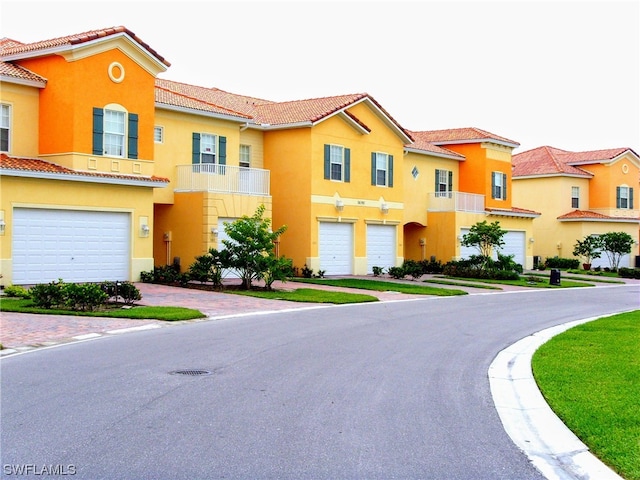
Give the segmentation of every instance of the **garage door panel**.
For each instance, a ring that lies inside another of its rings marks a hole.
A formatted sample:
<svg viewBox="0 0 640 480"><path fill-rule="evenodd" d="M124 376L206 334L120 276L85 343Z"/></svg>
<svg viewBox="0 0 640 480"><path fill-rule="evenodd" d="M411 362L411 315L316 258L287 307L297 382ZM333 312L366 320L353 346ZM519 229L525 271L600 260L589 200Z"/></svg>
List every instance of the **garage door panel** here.
<svg viewBox="0 0 640 480"><path fill-rule="evenodd" d="M320 270L324 270L326 275L350 275L353 271L353 224L321 222L319 228L319 248Z"/></svg>
<svg viewBox="0 0 640 480"><path fill-rule="evenodd" d="M90 211L17 208L14 212L13 261L13 284L29 284L50 282L61 278L69 282L81 282L111 280L128 280L130 259L130 214L123 212L94 212Z"/></svg>
<svg viewBox="0 0 640 480"><path fill-rule="evenodd" d="M396 260L396 227L388 225L367 225L367 273L372 273L374 266L385 268L395 266Z"/></svg>

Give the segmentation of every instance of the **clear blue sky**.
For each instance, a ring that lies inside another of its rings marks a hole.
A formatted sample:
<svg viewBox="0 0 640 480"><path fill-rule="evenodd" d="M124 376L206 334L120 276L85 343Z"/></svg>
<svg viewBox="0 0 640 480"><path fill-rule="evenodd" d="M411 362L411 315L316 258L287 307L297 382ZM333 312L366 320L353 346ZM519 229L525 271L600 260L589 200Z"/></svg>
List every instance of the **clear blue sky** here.
<svg viewBox="0 0 640 480"><path fill-rule="evenodd" d="M130 29L173 64L163 78L279 101L368 92L404 127L413 131L475 126L521 143L517 152L544 145L570 150L630 147L640 154L640 4L637 0L588 2L572 1L412 1L365 2L361 1L284 2L256 1L92 1L67 2L20 0L0 0L0 35L27 43L121 24Z"/></svg>

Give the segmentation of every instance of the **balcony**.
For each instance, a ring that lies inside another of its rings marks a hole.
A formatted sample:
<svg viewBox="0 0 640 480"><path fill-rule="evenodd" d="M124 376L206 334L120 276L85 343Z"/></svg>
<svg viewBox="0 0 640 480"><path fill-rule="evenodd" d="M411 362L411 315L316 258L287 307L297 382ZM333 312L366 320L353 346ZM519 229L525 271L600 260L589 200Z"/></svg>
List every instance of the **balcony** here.
<svg viewBox="0 0 640 480"><path fill-rule="evenodd" d="M270 196L270 170L225 165L209 164L193 164L177 166L177 179L175 192L207 192L236 194L258 196Z"/></svg>
<svg viewBox="0 0 640 480"><path fill-rule="evenodd" d="M456 211L478 213L485 213L484 195L456 192L435 192L428 195L428 201L427 212L447 212Z"/></svg>

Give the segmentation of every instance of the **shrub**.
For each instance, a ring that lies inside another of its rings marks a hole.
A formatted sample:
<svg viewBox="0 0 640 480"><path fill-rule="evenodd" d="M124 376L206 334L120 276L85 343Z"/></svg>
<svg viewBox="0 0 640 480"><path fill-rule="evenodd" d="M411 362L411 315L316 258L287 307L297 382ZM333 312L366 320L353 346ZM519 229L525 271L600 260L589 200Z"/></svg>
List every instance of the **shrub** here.
<svg viewBox="0 0 640 480"><path fill-rule="evenodd" d="M443 272L443 267L442 263L434 258L430 260L423 260L420 262L422 269L423 274L439 274Z"/></svg>
<svg viewBox="0 0 640 480"><path fill-rule="evenodd" d="M64 304L64 290L63 292L64 282L60 278L57 282L53 281L48 284L37 284L29 289L29 293L35 306L48 309L60 306Z"/></svg>
<svg viewBox="0 0 640 480"><path fill-rule="evenodd" d="M397 267L393 266L395 267L389 267L388 272L391 277L395 279L403 279L406 275L405 271L403 267Z"/></svg>
<svg viewBox="0 0 640 480"><path fill-rule="evenodd" d="M292 260L283 256L279 257L279 258L274 255L263 257L262 262L259 262L259 271L258 278L264 280L266 289L271 291L273 282L277 280L280 281L285 282L294 275Z"/></svg>
<svg viewBox="0 0 640 480"><path fill-rule="evenodd" d="M23 287L19 286L9 285L4 290L5 295L11 297L17 297L26 299L30 298L29 291Z"/></svg>
<svg viewBox="0 0 640 480"><path fill-rule="evenodd" d="M171 285L178 284L184 287L189 281L189 275L180 273L179 268L173 265L167 265L163 266L157 266L151 271L145 272L141 272L140 276L143 283L155 283Z"/></svg>
<svg viewBox="0 0 640 480"><path fill-rule="evenodd" d="M377 277L381 276L384 272L384 267L374 266L372 268L373 274L376 278Z"/></svg>
<svg viewBox="0 0 640 480"><path fill-rule="evenodd" d="M545 265L547 268L566 269L578 269L580 265L580 260L575 258L563 258L556 256L554 257L550 257L545 260Z"/></svg>
<svg viewBox="0 0 640 480"><path fill-rule="evenodd" d="M230 254L225 250L219 251L212 248L207 254L196 257L195 261L189 268L188 274L190 279L198 281L202 283L211 282L214 286L219 287L222 285L223 269L230 267Z"/></svg>
<svg viewBox="0 0 640 480"><path fill-rule="evenodd" d="M640 269L634 268L620 267L618 270L618 274L620 277L627 278L640 279Z"/></svg>
<svg viewBox="0 0 640 480"><path fill-rule="evenodd" d="M109 295L103 291L100 285L93 283L82 284L70 283L65 283L62 289L64 306L73 310L86 311L92 311L101 306L109 299Z"/></svg>
<svg viewBox="0 0 640 480"><path fill-rule="evenodd" d="M414 260L405 260L402 265L402 269L405 275L411 276L414 280L420 278L423 273L422 265L418 262Z"/></svg>
<svg viewBox="0 0 640 480"><path fill-rule="evenodd" d="M133 283L126 281L118 282L114 282L104 282L100 285L102 290L108 295L108 300L113 299L114 302L118 303L118 298L122 298L123 303L127 305L131 305L136 301L141 300L142 296L138 288Z"/></svg>
<svg viewBox="0 0 640 480"><path fill-rule="evenodd" d="M305 264L301 270L301 271L303 278L312 278L313 276L313 269L307 268L309 267Z"/></svg>

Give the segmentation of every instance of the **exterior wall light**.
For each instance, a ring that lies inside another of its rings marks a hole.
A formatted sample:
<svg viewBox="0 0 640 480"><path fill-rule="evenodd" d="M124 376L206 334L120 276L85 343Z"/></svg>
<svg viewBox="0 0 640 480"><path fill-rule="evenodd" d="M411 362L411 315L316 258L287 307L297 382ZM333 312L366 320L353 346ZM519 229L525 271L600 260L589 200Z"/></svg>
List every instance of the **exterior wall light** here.
<svg viewBox="0 0 640 480"><path fill-rule="evenodd" d="M534 243L534 238L532 237L529 238L529 243Z"/></svg>
<svg viewBox="0 0 640 480"><path fill-rule="evenodd" d="M386 203L382 203L380 207L380 209L383 214L387 214L389 212L389 208L387 204Z"/></svg>
<svg viewBox="0 0 640 480"><path fill-rule="evenodd" d="M338 212L342 212L344 209L344 202L341 200L336 200L335 207Z"/></svg>
<svg viewBox="0 0 640 480"><path fill-rule="evenodd" d="M141 224L140 236L143 237L148 237L149 235L150 229L148 225L147 224L143 224L142 226Z"/></svg>
<svg viewBox="0 0 640 480"><path fill-rule="evenodd" d="M5 232L6 224L4 220L5 219L0 219L0 234L4 234Z"/></svg>

